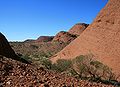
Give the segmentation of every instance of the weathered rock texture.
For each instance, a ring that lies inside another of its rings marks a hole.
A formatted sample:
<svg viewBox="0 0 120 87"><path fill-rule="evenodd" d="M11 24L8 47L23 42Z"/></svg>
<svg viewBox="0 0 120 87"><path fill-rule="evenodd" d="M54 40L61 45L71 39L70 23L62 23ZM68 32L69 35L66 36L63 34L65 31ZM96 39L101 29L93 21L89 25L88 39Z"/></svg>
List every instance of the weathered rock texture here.
<svg viewBox="0 0 120 87"><path fill-rule="evenodd" d="M112 68L113 70L116 74L120 74L120 0L109 0L107 4L100 12L92 24L88 26L88 28L76 39L67 46L67 47L57 54L50 60L55 61L58 59L62 58L66 59L75 58L77 56L82 55L93 54L97 60L101 61L102 62Z"/></svg>
<svg viewBox="0 0 120 87"><path fill-rule="evenodd" d="M88 24L82 23L78 23L76 24L68 31L70 34L79 35L90 25Z"/></svg>

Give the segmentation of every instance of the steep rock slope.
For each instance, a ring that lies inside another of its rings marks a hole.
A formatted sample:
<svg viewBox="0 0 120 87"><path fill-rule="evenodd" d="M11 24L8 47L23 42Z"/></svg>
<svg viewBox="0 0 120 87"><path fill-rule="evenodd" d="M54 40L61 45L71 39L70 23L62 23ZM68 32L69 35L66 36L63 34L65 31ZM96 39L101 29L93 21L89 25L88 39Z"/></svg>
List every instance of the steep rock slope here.
<svg viewBox="0 0 120 87"><path fill-rule="evenodd" d="M72 42L65 48L60 52L52 57L51 59L54 63L57 59L63 58L66 59L75 58L77 56L82 55L93 54L97 60L101 61L102 62L112 68L113 70L116 74L120 74L120 40L120 0L109 0L107 4L100 12L92 24L76 39Z"/></svg>

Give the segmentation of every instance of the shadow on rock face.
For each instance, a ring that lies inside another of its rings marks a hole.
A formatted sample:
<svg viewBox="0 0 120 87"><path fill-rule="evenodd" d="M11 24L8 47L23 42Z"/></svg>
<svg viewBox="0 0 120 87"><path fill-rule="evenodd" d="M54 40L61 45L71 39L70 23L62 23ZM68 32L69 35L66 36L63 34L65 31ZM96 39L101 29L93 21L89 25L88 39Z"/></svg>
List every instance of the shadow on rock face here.
<svg viewBox="0 0 120 87"><path fill-rule="evenodd" d="M29 63L29 64L31 63L26 60L22 58L21 58L15 54L14 50L13 50L9 44L8 40L6 39L4 35L0 32L0 55L10 58L16 60L20 61L24 63Z"/></svg>

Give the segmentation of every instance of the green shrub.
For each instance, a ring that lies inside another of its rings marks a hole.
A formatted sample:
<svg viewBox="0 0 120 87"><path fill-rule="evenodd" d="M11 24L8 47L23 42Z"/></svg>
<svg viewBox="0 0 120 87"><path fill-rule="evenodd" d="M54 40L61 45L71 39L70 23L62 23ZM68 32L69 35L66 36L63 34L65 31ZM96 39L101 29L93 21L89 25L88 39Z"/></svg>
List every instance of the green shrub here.
<svg viewBox="0 0 120 87"><path fill-rule="evenodd" d="M18 55L19 59L18 60L24 63L26 63L31 64L32 62L32 58L27 55Z"/></svg>
<svg viewBox="0 0 120 87"><path fill-rule="evenodd" d="M81 78L87 78L92 81L95 81L100 82L104 80L105 82L105 80L110 81L111 80L115 80L115 75L113 74L111 69L107 66L98 61L92 59L92 57L85 55L87 56L80 55L82 56L79 56L74 59L73 60L72 65L73 63L73 68L79 76Z"/></svg>
<svg viewBox="0 0 120 87"><path fill-rule="evenodd" d="M92 59L93 56L88 55L86 56L82 55L75 58L76 59L70 60L60 59L55 62L57 63L52 64L50 60L47 58L43 58L41 59L40 57L41 64L45 66L48 69L55 70L55 71L63 73L70 76L73 76L79 79L86 79L91 81L100 82L107 84L112 84L116 83L116 78L114 77L117 77L113 74L111 69L107 66L98 61Z"/></svg>
<svg viewBox="0 0 120 87"><path fill-rule="evenodd" d="M82 55L80 56L79 56L74 59L73 60L72 65L73 63L73 67L72 67L76 72L79 76L80 78L83 77L88 76L88 67L86 66L89 66L89 62L87 61L90 61L88 58Z"/></svg>
<svg viewBox="0 0 120 87"><path fill-rule="evenodd" d="M35 45L30 45L29 47L33 49L38 49L39 47Z"/></svg>
<svg viewBox="0 0 120 87"><path fill-rule="evenodd" d="M68 70L70 67L71 69L71 60L59 59L59 61L58 59L56 63L52 65L52 70L57 70L55 71L62 72Z"/></svg>
<svg viewBox="0 0 120 87"><path fill-rule="evenodd" d="M90 65L96 66L94 67L96 68L100 68L104 65L100 62L98 61L90 61Z"/></svg>
<svg viewBox="0 0 120 87"><path fill-rule="evenodd" d="M45 65L45 68L50 69L51 69L52 63L49 59L46 58L41 61L41 62L44 67Z"/></svg>
<svg viewBox="0 0 120 87"><path fill-rule="evenodd" d="M44 57L49 58L52 54L53 53L41 51L38 55L38 57Z"/></svg>
<svg viewBox="0 0 120 87"><path fill-rule="evenodd" d="M68 69L63 73L69 76L78 77L77 75L78 75L75 70L71 67L71 68Z"/></svg>
<svg viewBox="0 0 120 87"><path fill-rule="evenodd" d="M26 60L31 61L32 58L27 55L21 55L20 58L22 58Z"/></svg>

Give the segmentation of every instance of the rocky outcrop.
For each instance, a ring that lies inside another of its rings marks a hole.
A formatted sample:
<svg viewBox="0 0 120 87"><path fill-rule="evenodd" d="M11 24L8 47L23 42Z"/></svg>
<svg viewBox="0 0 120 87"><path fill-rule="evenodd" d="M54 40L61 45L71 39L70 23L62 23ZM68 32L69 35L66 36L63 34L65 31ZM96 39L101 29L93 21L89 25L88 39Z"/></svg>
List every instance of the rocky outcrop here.
<svg viewBox="0 0 120 87"><path fill-rule="evenodd" d="M78 23L74 25L68 32L71 34L78 35L78 36L90 25L88 24L82 23Z"/></svg>
<svg viewBox="0 0 120 87"><path fill-rule="evenodd" d="M53 39L53 41L65 42L69 42L68 43L74 40L77 36L64 31L61 31L57 34L56 35Z"/></svg>
<svg viewBox="0 0 120 87"><path fill-rule="evenodd" d="M76 56L83 55L92 54L96 57L94 58L109 66L116 74L120 74L120 0L109 0L107 4L100 12L96 18L91 25L89 25L85 31L76 39L72 42L60 52L55 55L55 56L51 58L52 61L56 61L58 59L62 58L66 59L75 58Z"/></svg>
<svg viewBox="0 0 120 87"><path fill-rule="evenodd" d="M0 55L1 55L11 58L16 57L16 55L12 48L10 46L7 40L3 34L1 32L0 35Z"/></svg>
<svg viewBox="0 0 120 87"><path fill-rule="evenodd" d="M14 59L15 60L21 61L25 63L30 63L24 59L20 58L16 55L14 51L9 44L9 43L5 37L1 32L0 35L0 55L3 56Z"/></svg>

